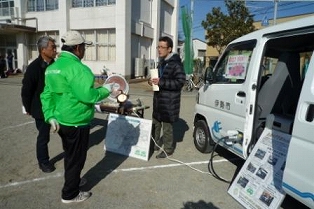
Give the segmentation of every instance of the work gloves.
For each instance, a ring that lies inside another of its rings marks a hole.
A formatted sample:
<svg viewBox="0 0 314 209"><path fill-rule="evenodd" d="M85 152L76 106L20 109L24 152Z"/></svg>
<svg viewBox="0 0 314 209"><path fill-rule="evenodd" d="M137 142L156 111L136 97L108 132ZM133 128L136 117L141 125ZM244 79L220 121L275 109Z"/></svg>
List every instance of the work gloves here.
<svg viewBox="0 0 314 209"><path fill-rule="evenodd" d="M59 131L60 127L59 123L58 122L55 118L51 118L50 120L49 118L49 122L51 126L51 128L53 132L53 133L57 133ZM113 87L115 83L113 81L112 83L108 83L103 85L103 87L107 89L110 93L113 91ZM95 108L97 112L101 112L99 105L98 106L97 108L95 104Z"/></svg>
<svg viewBox="0 0 314 209"><path fill-rule="evenodd" d="M53 133L57 133L59 131L60 127L60 126L57 120L53 118L52 118L48 120L50 121L49 122L51 126L51 128L53 132Z"/></svg>
<svg viewBox="0 0 314 209"><path fill-rule="evenodd" d="M104 89L105 88L110 92L114 91L113 90L113 87L115 83L114 82L112 83L108 83L103 85Z"/></svg>

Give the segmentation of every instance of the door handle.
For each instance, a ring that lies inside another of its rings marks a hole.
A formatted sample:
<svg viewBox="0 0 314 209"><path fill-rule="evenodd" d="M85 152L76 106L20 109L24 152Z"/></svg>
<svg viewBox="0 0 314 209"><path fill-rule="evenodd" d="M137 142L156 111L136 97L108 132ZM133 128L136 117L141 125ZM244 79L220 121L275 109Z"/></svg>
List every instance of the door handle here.
<svg viewBox="0 0 314 209"><path fill-rule="evenodd" d="M237 96L242 97L246 97L246 93L242 91L239 91L237 94Z"/></svg>
<svg viewBox="0 0 314 209"><path fill-rule="evenodd" d="M306 121L311 122L313 121L314 117L314 105L312 104L310 104L307 110L306 117Z"/></svg>

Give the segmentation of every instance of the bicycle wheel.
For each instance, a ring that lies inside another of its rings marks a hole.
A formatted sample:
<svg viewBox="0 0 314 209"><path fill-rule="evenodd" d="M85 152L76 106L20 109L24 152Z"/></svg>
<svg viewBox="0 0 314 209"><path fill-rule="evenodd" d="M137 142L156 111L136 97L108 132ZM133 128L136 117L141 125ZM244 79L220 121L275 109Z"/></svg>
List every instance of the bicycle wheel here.
<svg viewBox="0 0 314 209"><path fill-rule="evenodd" d="M186 89L188 91L193 91L193 85L191 81L188 81Z"/></svg>
<svg viewBox="0 0 314 209"><path fill-rule="evenodd" d="M182 89L184 91L188 91L189 87L189 81L187 80L184 85Z"/></svg>
<svg viewBox="0 0 314 209"><path fill-rule="evenodd" d="M197 85L198 90L199 89L204 85L204 81L201 79L200 79Z"/></svg>

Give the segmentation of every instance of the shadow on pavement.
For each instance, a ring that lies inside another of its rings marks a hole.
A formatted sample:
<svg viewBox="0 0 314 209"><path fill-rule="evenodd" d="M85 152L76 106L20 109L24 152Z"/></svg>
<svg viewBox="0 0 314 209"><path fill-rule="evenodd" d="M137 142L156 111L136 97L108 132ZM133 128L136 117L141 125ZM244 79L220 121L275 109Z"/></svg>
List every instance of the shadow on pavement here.
<svg viewBox="0 0 314 209"><path fill-rule="evenodd" d="M101 128L95 131L90 134L89 147L90 148L103 142L105 137L108 123L108 120L104 119L94 118L91 122L91 129L92 129L97 126L101 126Z"/></svg>
<svg viewBox="0 0 314 209"><path fill-rule="evenodd" d="M220 209L214 205L214 204L210 202L206 203L204 200L200 200L197 202L186 202L183 204L183 208L180 209Z"/></svg>
<svg viewBox="0 0 314 209"><path fill-rule="evenodd" d="M179 117L178 121L174 122L173 125L173 132L174 142L173 140L174 145L174 149L176 149L176 145L178 142L182 142L186 132L187 131L189 130L189 126L188 126L186 121L184 119L180 118ZM150 150L149 159L150 159L154 152L154 145L155 145L153 140L151 140L150 145ZM161 136L161 141L162 139L162 134Z"/></svg>
<svg viewBox="0 0 314 209"><path fill-rule="evenodd" d="M184 119L180 118L178 118L180 119L173 124L173 129L174 141L177 142L182 142L185 135L185 131L186 133L189 129L189 127L187 123Z"/></svg>
<svg viewBox="0 0 314 209"><path fill-rule="evenodd" d="M61 161L64 157L64 152L61 153L50 159L50 163L55 164L56 162ZM61 144L61 140L60 138L60 142Z"/></svg>
<svg viewBox="0 0 314 209"><path fill-rule="evenodd" d="M128 156L121 155L106 151L104 156L102 160L101 160L83 176L87 181L86 185L83 186L82 189L88 191L90 190L108 175L123 163L128 157Z"/></svg>
<svg viewBox="0 0 314 209"><path fill-rule="evenodd" d="M101 160L84 175L84 178L87 179L87 183L82 188L87 191L92 189L96 185L109 174L117 168L128 158L131 151L132 146L137 144L140 132L139 126L135 127L127 120L123 117L119 117L108 124L108 120L97 119L93 120L93 126L100 125L103 127L98 130L92 133L90 137L90 147L98 144L103 141L104 141L107 150L114 150L119 153L123 153L123 155L117 154L106 150L103 159ZM107 128L109 131L106 136ZM106 140L103 139L106 137Z"/></svg>
<svg viewBox="0 0 314 209"><path fill-rule="evenodd" d="M90 148L93 146L100 144L104 139L107 127L107 122L109 121L105 120L96 118L94 118L91 123L91 129L96 126L98 125L103 126L102 128L90 134L89 147ZM50 159L50 161L53 165L54 164L64 158L64 152L61 153ZM60 143L62 143L61 140L60 138Z"/></svg>

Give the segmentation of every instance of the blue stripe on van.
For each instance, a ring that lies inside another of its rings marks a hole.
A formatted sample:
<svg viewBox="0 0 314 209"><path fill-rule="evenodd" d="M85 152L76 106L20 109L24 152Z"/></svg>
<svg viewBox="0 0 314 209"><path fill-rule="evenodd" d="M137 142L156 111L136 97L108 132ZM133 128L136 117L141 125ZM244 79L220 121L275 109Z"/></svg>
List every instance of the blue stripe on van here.
<svg viewBox="0 0 314 209"><path fill-rule="evenodd" d="M282 186L286 188L299 196L303 198L311 198L314 202L314 194L313 194L309 192L302 192L289 185L288 184L283 182Z"/></svg>

